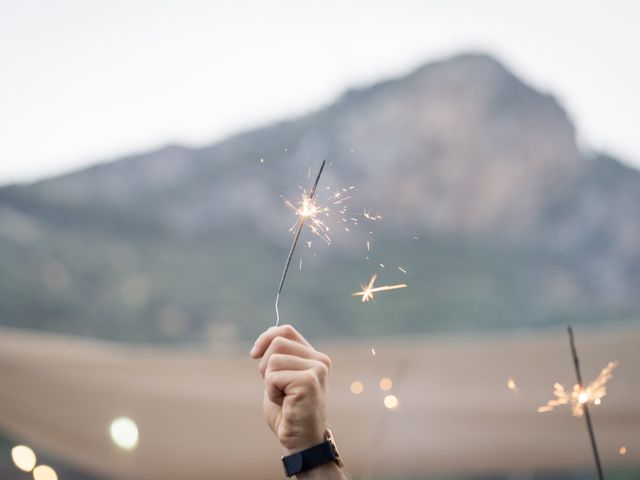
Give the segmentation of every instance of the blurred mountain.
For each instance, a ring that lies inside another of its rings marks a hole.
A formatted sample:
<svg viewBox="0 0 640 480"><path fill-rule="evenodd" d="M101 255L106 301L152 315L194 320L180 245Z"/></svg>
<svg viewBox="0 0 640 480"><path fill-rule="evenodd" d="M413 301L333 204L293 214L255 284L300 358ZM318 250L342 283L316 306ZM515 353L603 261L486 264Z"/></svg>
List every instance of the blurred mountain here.
<svg viewBox="0 0 640 480"><path fill-rule="evenodd" d="M303 272L293 269L282 300L283 319L317 335L374 334L493 328L640 317L640 173L603 154L586 154L577 148L574 126L556 99L525 84L489 55L469 54L425 65L409 75L347 92L328 107L301 117L245 132L201 149L174 145L27 185L0 188L0 323L134 341L210 340L222 346L241 336L251 336L274 321L273 299L290 239L286 229L296 220L280 196L296 199L299 184L307 185L323 158L331 163L320 184L324 195L344 187L352 197L346 217L350 227L335 216L331 220L333 243L329 249L316 239L311 250L302 243ZM378 297L378 304L364 304L348 295L377 271L382 282L406 281L410 288ZM384 217L373 223L362 216L365 208ZM367 239L374 244L371 253L365 249Z"/></svg>

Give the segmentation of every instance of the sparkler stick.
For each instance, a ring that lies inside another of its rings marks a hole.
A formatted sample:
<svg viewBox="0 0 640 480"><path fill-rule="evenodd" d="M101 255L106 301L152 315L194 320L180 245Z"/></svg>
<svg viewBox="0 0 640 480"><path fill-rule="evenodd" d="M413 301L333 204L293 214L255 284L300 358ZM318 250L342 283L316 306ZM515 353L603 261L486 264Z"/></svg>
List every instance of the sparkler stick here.
<svg viewBox="0 0 640 480"><path fill-rule="evenodd" d="M598 451L594 432L588 407L587 402L582 405L583 408L594 458L596 465L599 480L604 480L602 468ZM573 360L579 387L582 392L583 386L580 368L572 327L568 325L568 331Z"/></svg>
<svg viewBox="0 0 640 480"><path fill-rule="evenodd" d="M279 307L279 300L288 271L296 246L306 219L306 216L300 215L298 220L298 224L295 231L294 239L291 246L285 265L278 289L275 302L276 320L275 326L279 326L279 318L280 320L278 305ZM322 173L326 162L324 159L320 168L308 197L309 201L312 201L314 196Z"/></svg>

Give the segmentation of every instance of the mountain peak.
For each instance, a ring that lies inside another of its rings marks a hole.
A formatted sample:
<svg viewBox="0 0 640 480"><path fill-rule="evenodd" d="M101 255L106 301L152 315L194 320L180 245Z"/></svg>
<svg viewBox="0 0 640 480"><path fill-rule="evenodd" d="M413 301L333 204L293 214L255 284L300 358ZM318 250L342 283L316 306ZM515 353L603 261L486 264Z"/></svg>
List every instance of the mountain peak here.
<svg viewBox="0 0 640 480"><path fill-rule="evenodd" d="M162 311L179 307L197 337L211 315L252 332L255 326L246 323L272 307L272 298L265 298L265 287L281 266L272 264L274 250L284 257L289 239L286 234L291 220L279 194L296 195L298 184L307 182L307 170L325 158L333 163L323 176L323 187L357 185L358 192L349 207L354 214L373 208L384 217L375 235L375 255L406 256L402 264L412 263L410 300L394 304L398 322L408 329L429 329L422 320L427 317L469 326L545 322L640 313L640 301L634 288L640 280L640 175L604 157L587 160L577 148L573 124L555 99L528 86L494 58L484 54L465 54L425 65L405 76L350 91L328 106L309 115L246 132L204 148L168 147L22 187L0 188L0 243L17 253L0 257L0 285L8 286L0 312L0 318L30 318L33 323L41 322L42 312L53 312L52 326L69 320L83 326L92 317L105 335L122 335L138 327L129 320L142 319L138 335L162 336ZM338 305L357 273L370 275L374 262L362 263L364 239L351 232L332 247L341 261L323 262L324 286L341 284L333 298ZM294 315L309 329L347 317L335 312L349 311L353 316L339 325L341 332L368 328L360 310L335 310L333 302L317 302L310 308L306 302ZM49 292L32 288L42 284L43 272L58 272L67 267L67 286L77 282L87 304L80 308L73 290ZM26 291L34 291L34 301L19 303ZM47 238L46 248L32 248L38 238ZM237 316L238 304L254 310ZM28 231L29 235L11 235L10 229ZM409 237L415 235L432 243L419 243ZM133 298L127 288L132 285L139 295ZM345 225L335 225L334 233L342 232Z"/></svg>

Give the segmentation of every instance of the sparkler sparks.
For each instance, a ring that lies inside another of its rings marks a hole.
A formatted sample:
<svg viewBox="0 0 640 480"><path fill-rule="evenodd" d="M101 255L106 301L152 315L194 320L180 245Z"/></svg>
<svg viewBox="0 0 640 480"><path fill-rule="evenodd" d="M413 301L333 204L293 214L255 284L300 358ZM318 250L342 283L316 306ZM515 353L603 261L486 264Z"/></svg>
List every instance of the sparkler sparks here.
<svg viewBox="0 0 640 480"><path fill-rule="evenodd" d="M407 287L407 284L386 285L378 287L374 287L375 282L377 278L377 274L374 274L370 279L368 285L364 286L365 285L361 285L362 291L356 292L351 295L354 296L362 296L362 303L373 299L373 294L377 292L393 290Z"/></svg>
<svg viewBox="0 0 640 480"><path fill-rule="evenodd" d="M328 216L329 208L321 206L315 202L312 196L304 190L301 194L299 202L295 204L283 197L286 205L293 210L297 216L296 221L288 231L293 232L305 224L308 225L311 232L324 240L328 244L332 243L328 232L331 231L322 218Z"/></svg>
<svg viewBox="0 0 640 480"><path fill-rule="evenodd" d="M607 381L612 378L612 371L618 364L618 362L609 362L607 366L601 370L600 374L588 385L584 389L576 383L570 391L562 385L558 383L554 383L554 398L536 410L540 413L548 412L561 405L570 405L573 415L580 418L584 413L584 406L590 403L597 405L601 404L601 399L607 394L606 385Z"/></svg>

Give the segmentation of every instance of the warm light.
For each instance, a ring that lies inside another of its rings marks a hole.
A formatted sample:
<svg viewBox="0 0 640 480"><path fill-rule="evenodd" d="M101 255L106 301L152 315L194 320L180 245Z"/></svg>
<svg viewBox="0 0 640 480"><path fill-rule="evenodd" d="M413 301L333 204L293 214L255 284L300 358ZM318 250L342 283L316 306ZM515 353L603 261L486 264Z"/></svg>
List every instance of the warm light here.
<svg viewBox="0 0 640 480"><path fill-rule="evenodd" d="M350 386L350 390L353 394L358 395L362 393L364 389L364 386L362 382L358 381L353 381Z"/></svg>
<svg viewBox="0 0 640 480"><path fill-rule="evenodd" d="M296 205L283 197L285 204L294 211L298 218L296 222L290 227L290 232L294 232L297 228L301 228L303 224L308 226L312 233L323 239L328 244L332 243L329 235L330 229L320 217L327 217L330 213L330 209L326 207L318 205L313 198L310 197L306 190L302 190L299 201Z"/></svg>
<svg viewBox="0 0 640 480"><path fill-rule="evenodd" d="M609 362L592 382L585 387L575 384L571 390L565 389L563 385L555 382L553 394L556 398L548 401L547 404L538 408L538 412L548 412L561 405L570 405L573 415L578 417L582 416L586 405L591 402L595 405L600 405L603 397L607 395L607 383L612 377L612 372L619 362Z"/></svg>
<svg viewBox="0 0 640 480"><path fill-rule="evenodd" d="M304 197L302 204L298 211L299 215L302 217L307 218L315 216L319 212L312 200L307 197Z"/></svg>
<svg viewBox="0 0 640 480"><path fill-rule="evenodd" d="M407 284L387 285L378 287L374 287L375 282L377 278L377 274L374 274L370 279L368 285L361 285L362 290L354 293L353 292L352 296L361 296L361 301L366 302L373 299L374 295L373 294L377 292L406 288ZM383 269L385 267L382 265Z"/></svg>
<svg viewBox="0 0 640 480"><path fill-rule="evenodd" d="M620 447L619 452L620 455L625 455L627 452L627 450L625 446L621 446L623 447Z"/></svg>
<svg viewBox="0 0 640 480"><path fill-rule="evenodd" d="M375 356L376 354L375 348L372 347L371 350L372 355Z"/></svg>
<svg viewBox="0 0 640 480"><path fill-rule="evenodd" d="M513 378L509 378L507 382L507 385L509 389L513 391L517 391L517 387Z"/></svg>
<svg viewBox="0 0 640 480"><path fill-rule="evenodd" d="M385 407L389 409L396 409L399 403L398 398L394 395L387 395L384 399L384 403Z"/></svg>
<svg viewBox="0 0 640 480"><path fill-rule="evenodd" d="M384 391L389 391L392 387L392 383L391 379L384 377L386 378L382 378L379 382L379 388Z"/></svg>
<svg viewBox="0 0 640 480"><path fill-rule="evenodd" d="M36 464L36 456L32 449L23 445L19 445L14 447L11 451L11 456L14 463L17 468L26 472L32 471Z"/></svg>
<svg viewBox="0 0 640 480"><path fill-rule="evenodd" d="M110 433L112 441L120 448L128 450L134 449L138 445L139 435L138 428L135 422L129 418L125 417L120 417L113 421L110 426Z"/></svg>
<svg viewBox="0 0 640 480"><path fill-rule="evenodd" d="M34 480L57 480L58 477L54 469L49 466L45 465L38 465L33 471L33 476Z"/></svg>

